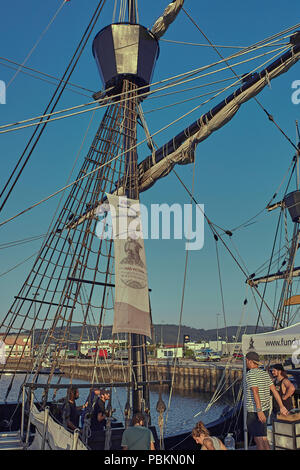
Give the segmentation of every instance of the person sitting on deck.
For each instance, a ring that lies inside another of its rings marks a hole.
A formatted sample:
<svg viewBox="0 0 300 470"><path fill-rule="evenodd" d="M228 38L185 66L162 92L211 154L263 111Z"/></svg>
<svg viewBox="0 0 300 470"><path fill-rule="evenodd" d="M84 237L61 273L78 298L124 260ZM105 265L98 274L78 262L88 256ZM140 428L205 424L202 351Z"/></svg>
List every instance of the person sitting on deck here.
<svg viewBox="0 0 300 470"><path fill-rule="evenodd" d="M145 426L145 416L141 413L137 413L133 416L131 426L123 432L121 445L124 450L155 450L154 439L153 435L150 429Z"/></svg>
<svg viewBox="0 0 300 470"><path fill-rule="evenodd" d="M192 436L196 443L202 445L201 450L227 450L227 449L220 439L214 436L210 436L210 434L206 427L204 425L201 421L197 423L192 432Z"/></svg>

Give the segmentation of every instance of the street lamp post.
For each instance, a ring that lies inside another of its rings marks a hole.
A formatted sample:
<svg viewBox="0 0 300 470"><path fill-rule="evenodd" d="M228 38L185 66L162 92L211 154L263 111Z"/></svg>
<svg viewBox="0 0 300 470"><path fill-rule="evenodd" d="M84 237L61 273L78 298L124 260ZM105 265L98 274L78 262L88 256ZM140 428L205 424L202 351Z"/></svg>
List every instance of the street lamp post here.
<svg viewBox="0 0 300 470"><path fill-rule="evenodd" d="M217 324L217 352L219 352L219 333L218 320L218 316L222 315L218 313L216 314Z"/></svg>
<svg viewBox="0 0 300 470"><path fill-rule="evenodd" d="M164 321L162 321L161 326L161 349L163 346L163 327Z"/></svg>
<svg viewBox="0 0 300 470"><path fill-rule="evenodd" d="M35 339L35 329L33 326L32 333L31 349L31 353L32 357L34 357ZM37 292L35 292L34 295L34 323L36 320L36 299L40 294Z"/></svg>

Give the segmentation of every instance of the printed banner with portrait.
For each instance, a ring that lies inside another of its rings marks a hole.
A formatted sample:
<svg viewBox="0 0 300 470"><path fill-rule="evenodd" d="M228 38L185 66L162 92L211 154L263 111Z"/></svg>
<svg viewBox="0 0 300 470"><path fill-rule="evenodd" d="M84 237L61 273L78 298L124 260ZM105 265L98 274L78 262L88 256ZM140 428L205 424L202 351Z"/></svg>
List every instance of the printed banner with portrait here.
<svg viewBox="0 0 300 470"><path fill-rule="evenodd" d="M107 194L110 208L113 230L115 265L115 300L114 313L113 334L126 332L127 333L134 333L151 337L151 325L149 299L148 279L141 219L141 214L139 201L130 199L124 196L118 196Z"/></svg>

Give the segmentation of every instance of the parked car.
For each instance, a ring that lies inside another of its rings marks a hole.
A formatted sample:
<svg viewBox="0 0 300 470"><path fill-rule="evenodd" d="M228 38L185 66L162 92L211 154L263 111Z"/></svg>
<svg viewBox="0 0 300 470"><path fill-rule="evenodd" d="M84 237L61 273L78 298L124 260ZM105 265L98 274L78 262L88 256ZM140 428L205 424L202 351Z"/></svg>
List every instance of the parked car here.
<svg viewBox="0 0 300 470"><path fill-rule="evenodd" d="M239 352L240 353L233 353L233 357L236 358L243 358L243 354Z"/></svg>
<svg viewBox="0 0 300 470"><path fill-rule="evenodd" d="M200 352L200 353L195 352L194 356L194 360L197 361L207 361L208 359L208 358L207 354L203 353Z"/></svg>
<svg viewBox="0 0 300 470"><path fill-rule="evenodd" d="M221 360L221 356L217 353L212 352L206 352L202 351L198 352L196 350L194 357L195 360L198 361L207 361L218 362Z"/></svg>
<svg viewBox="0 0 300 470"><path fill-rule="evenodd" d="M75 358L82 359L86 357L78 350L66 350L65 354L65 358L69 359L73 359Z"/></svg>
<svg viewBox="0 0 300 470"><path fill-rule="evenodd" d="M128 360L128 350L126 349L119 349L115 351L115 359L120 360Z"/></svg>
<svg viewBox="0 0 300 470"><path fill-rule="evenodd" d="M209 353L209 360L212 361L218 362L222 359L221 358L220 354L212 352L213 353Z"/></svg>
<svg viewBox="0 0 300 470"><path fill-rule="evenodd" d="M98 349L98 359L103 360L109 358L108 350L106 349ZM93 348L89 349L87 354L86 357L92 359L94 359L97 354L97 348Z"/></svg>

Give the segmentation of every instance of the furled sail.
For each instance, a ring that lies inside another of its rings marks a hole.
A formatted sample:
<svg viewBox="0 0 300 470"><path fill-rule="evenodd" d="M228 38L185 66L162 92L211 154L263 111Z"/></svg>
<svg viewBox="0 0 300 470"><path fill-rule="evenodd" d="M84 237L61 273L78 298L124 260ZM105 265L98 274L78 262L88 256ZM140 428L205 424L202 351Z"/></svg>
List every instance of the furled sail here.
<svg viewBox="0 0 300 470"><path fill-rule="evenodd" d="M109 194L107 195L110 208L113 230L115 265L115 296L114 315L113 334L122 333L134 333L151 337L151 325L149 299L148 281L143 236L141 222L141 214L139 201Z"/></svg>
<svg viewBox="0 0 300 470"><path fill-rule="evenodd" d="M271 282L282 279L287 279L288 275L286 271L278 271L278 272L274 274L270 274L267 276L265 276L257 278L248 278L246 282L251 286L257 286L258 284ZM300 267L295 267L297 268L294 268L290 275L292 278L300 276Z"/></svg>
<svg viewBox="0 0 300 470"><path fill-rule="evenodd" d="M289 298L284 302L284 306L299 305L300 305L300 295L295 295Z"/></svg>
<svg viewBox="0 0 300 470"><path fill-rule="evenodd" d="M169 4L164 11L162 15L157 20L154 24L151 30L151 32L157 37L155 38L159 38L163 36L167 30L169 26L176 18L183 5L184 1L185 0L175 0Z"/></svg>
<svg viewBox="0 0 300 470"><path fill-rule="evenodd" d="M246 102L258 94L271 80L288 71L300 58L300 45L297 44L271 64L260 72L253 74L250 79L232 94L208 112L200 117L199 119L145 159L138 165L139 177L139 192L144 191L151 187L157 180L169 174L176 164L186 164L194 162L194 153L197 145L209 137L212 133L220 128L230 121L237 112L242 104Z"/></svg>

